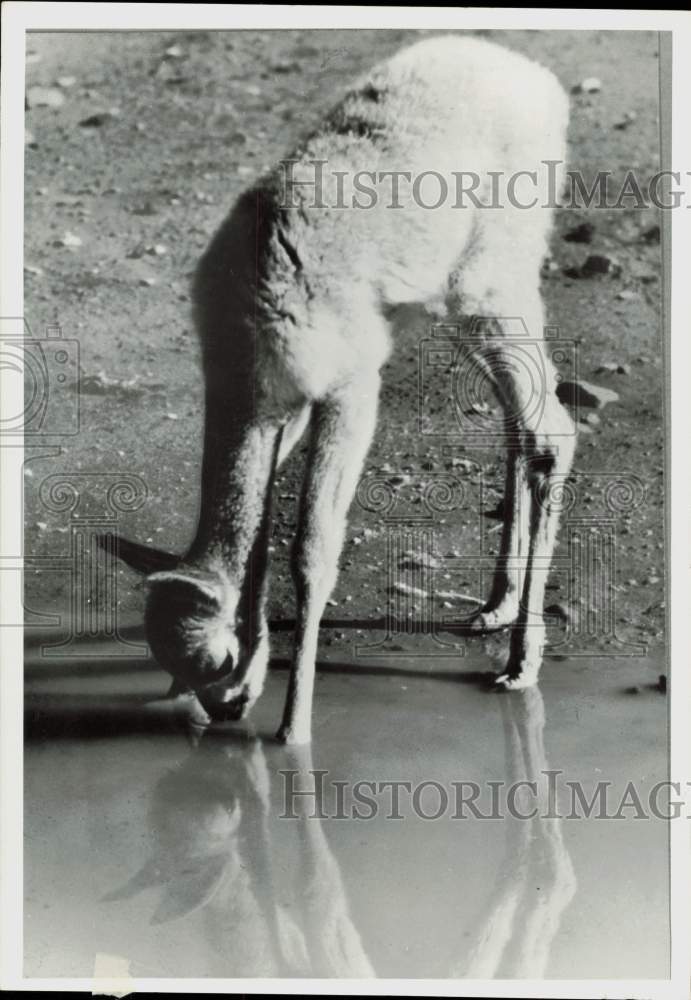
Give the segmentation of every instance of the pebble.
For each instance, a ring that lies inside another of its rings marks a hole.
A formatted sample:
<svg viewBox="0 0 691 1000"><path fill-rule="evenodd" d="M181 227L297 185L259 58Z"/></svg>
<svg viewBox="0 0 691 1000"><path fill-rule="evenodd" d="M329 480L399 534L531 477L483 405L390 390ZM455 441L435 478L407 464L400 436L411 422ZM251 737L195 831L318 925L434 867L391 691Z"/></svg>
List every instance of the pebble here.
<svg viewBox="0 0 691 1000"><path fill-rule="evenodd" d="M296 60L280 60L271 64L270 68L272 72L281 73L287 73L297 71L300 69L300 63Z"/></svg>
<svg viewBox="0 0 691 1000"><path fill-rule="evenodd" d="M626 289L617 293L616 298L622 301L628 301L637 300L639 297L635 291Z"/></svg>
<svg viewBox="0 0 691 1000"><path fill-rule="evenodd" d="M614 276L621 273L621 267L617 261L607 255L597 254L592 254L587 257L580 269L580 273L582 277L588 277L598 275L604 275L608 274Z"/></svg>
<svg viewBox="0 0 691 1000"><path fill-rule="evenodd" d="M63 246L69 248L76 248L82 246L83 241L80 237L68 231L64 235L64 236L54 241L53 246Z"/></svg>
<svg viewBox="0 0 691 1000"><path fill-rule="evenodd" d="M572 621L572 615L571 610L567 605L560 603L553 603L545 608L545 613L557 617L563 622L568 623Z"/></svg>
<svg viewBox="0 0 691 1000"><path fill-rule="evenodd" d="M595 77L588 77L575 85L572 89L572 93L594 93L599 92L602 88L602 84L599 78Z"/></svg>
<svg viewBox="0 0 691 1000"><path fill-rule="evenodd" d="M56 80L57 85L64 89L68 89L74 86L77 82L77 78L73 76L61 76Z"/></svg>
<svg viewBox="0 0 691 1000"><path fill-rule="evenodd" d="M101 127L109 122L115 117L111 111L104 111L95 113L80 121L79 124L80 127L89 128Z"/></svg>
<svg viewBox="0 0 691 1000"><path fill-rule="evenodd" d="M587 243L591 243L595 230L595 226L591 223L587 222L583 222L565 234L563 238L566 242Z"/></svg>
<svg viewBox="0 0 691 1000"><path fill-rule="evenodd" d="M139 286L151 287L156 284L156 279L151 277L144 277L139 279Z"/></svg>
<svg viewBox="0 0 691 1000"><path fill-rule="evenodd" d="M610 403L617 402L620 396L613 390L591 384L585 381L562 381L557 385L556 394L562 404L566 405L599 409Z"/></svg>
<svg viewBox="0 0 691 1000"><path fill-rule="evenodd" d="M172 45L165 50L164 54L166 58L171 59L178 59L183 58L184 52L182 48L178 45Z"/></svg>
<svg viewBox="0 0 691 1000"><path fill-rule="evenodd" d="M469 473L478 468L477 463L465 459L455 457L450 460L447 467L455 468L467 473Z"/></svg>
<svg viewBox="0 0 691 1000"><path fill-rule="evenodd" d="M642 232L640 236L641 240L648 243L660 243L661 233L659 224L654 224Z"/></svg>
<svg viewBox="0 0 691 1000"><path fill-rule="evenodd" d="M614 128L621 130L625 129L635 121L637 116L635 112L631 111L624 112L623 118L614 124Z"/></svg>
<svg viewBox="0 0 691 1000"><path fill-rule="evenodd" d="M426 591L403 582L397 582L391 586L390 591L403 595L417 597L425 600L429 600L429 595Z"/></svg>
<svg viewBox="0 0 691 1000"><path fill-rule="evenodd" d="M596 369L596 374L613 374L630 375L630 365L616 362L604 362Z"/></svg>

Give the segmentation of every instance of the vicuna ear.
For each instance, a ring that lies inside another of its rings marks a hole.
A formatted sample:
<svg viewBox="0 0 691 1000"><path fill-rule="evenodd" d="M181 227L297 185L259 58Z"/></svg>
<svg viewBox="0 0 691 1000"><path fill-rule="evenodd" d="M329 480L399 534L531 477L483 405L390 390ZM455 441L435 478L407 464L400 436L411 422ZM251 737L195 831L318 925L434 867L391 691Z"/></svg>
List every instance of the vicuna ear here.
<svg viewBox="0 0 691 1000"><path fill-rule="evenodd" d="M179 564L180 558L174 555L152 547L132 542L122 538L117 533L111 532L98 535L98 543L105 551L112 552L115 556L140 573L149 574L157 571L172 570Z"/></svg>
<svg viewBox="0 0 691 1000"><path fill-rule="evenodd" d="M170 585L176 596L193 600L211 606L215 609L220 609L223 595L220 583L184 571L171 570L151 573L145 581L147 586Z"/></svg>

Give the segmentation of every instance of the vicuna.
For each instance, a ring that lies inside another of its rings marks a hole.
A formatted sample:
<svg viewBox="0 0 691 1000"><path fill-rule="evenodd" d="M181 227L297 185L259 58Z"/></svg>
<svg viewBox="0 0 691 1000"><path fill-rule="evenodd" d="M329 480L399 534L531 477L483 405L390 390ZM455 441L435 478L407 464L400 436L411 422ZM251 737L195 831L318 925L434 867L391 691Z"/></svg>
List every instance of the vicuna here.
<svg viewBox="0 0 691 1000"><path fill-rule="evenodd" d="M426 39L400 52L362 77L290 158L290 185L286 186L286 165L279 165L241 196L200 261L194 286L195 315L203 352L206 399L205 436L199 528L191 548L181 559L120 540L119 557L148 574L146 634L155 658L174 676L176 690L193 689L212 718L239 718L262 692L269 654L265 601L271 489L276 470L309 424L308 454L292 560L297 602L294 656L280 738L289 743L308 743L320 618L335 583L348 510L375 427L381 368L393 347L389 315L397 304L432 302L443 305L448 322L478 324L487 350L483 356L504 411L509 443L502 543L490 596L474 623L479 630L513 625L508 664L496 683L511 690L536 683L544 643L543 596L558 522L558 491L550 488L569 472L574 447L573 424L555 395L555 373L544 351L540 408L529 405L534 388L511 352L511 320L519 317L539 351L544 325L538 278L552 222L546 160L563 168L568 111L565 93L551 73L520 55L475 38L455 36ZM433 210L401 188L399 210L384 196L370 208L331 208L343 199L339 183L361 172L471 172L485 178L535 172L535 207L454 208L452 200ZM321 164L322 197L315 206L315 163Z"/></svg>

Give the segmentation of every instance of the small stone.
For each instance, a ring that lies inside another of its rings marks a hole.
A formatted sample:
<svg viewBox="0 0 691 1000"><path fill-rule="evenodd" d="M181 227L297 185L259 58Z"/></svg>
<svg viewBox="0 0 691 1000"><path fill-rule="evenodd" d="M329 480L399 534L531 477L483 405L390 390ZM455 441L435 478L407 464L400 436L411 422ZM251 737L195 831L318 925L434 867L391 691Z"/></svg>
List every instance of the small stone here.
<svg viewBox="0 0 691 1000"><path fill-rule="evenodd" d="M582 93L594 93L598 92L602 89L602 85L600 79L596 77L589 77L574 85L571 92L575 94Z"/></svg>
<svg viewBox="0 0 691 1000"><path fill-rule="evenodd" d="M167 412L165 415L166 419L173 420L178 420L179 416L175 413L171 412Z"/></svg>
<svg viewBox="0 0 691 1000"><path fill-rule="evenodd" d="M184 52L182 48L178 45L173 45L165 49L164 56L169 59L179 59L184 57Z"/></svg>
<svg viewBox="0 0 691 1000"><path fill-rule="evenodd" d="M656 575L651 575L645 579L645 583L648 585L654 585L660 582L660 577Z"/></svg>
<svg viewBox="0 0 691 1000"><path fill-rule="evenodd" d="M578 381L562 381L557 385L556 394L562 404L566 405L599 409L610 403L618 402L619 396L615 391L580 380Z"/></svg>
<svg viewBox="0 0 691 1000"><path fill-rule="evenodd" d="M649 243L660 243L661 235L660 224L654 224L642 232L640 236L641 241Z"/></svg>
<svg viewBox="0 0 691 1000"><path fill-rule="evenodd" d="M395 582L389 589L390 592L412 597L416 597L420 599L427 600L429 599L429 594L420 588L407 584L404 582Z"/></svg>
<svg viewBox="0 0 691 1000"><path fill-rule="evenodd" d="M600 417L595 413L587 413L580 419L585 423L592 427L599 426L601 422Z"/></svg>
<svg viewBox="0 0 691 1000"><path fill-rule="evenodd" d="M28 104L30 108L37 107L43 107L60 108L65 102L65 98L59 89L36 86L28 89L27 94Z"/></svg>
<svg viewBox="0 0 691 1000"><path fill-rule="evenodd" d="M591 223L587 222L583 222L565 234L563 238L566 242L585 243L591 243L595 230L595 226Z"/></svg>
<svg viewBox="0 0 691 1000"><path fill-rule="evenodd" d="M608 256L600 254L592 254L587 257L580 269L580 273L581 277L589 277L599 275L607 275L616 276L621 273L621 267L619 263L612 258Z"/></svg>
<svg viewBox="0 0 691 1000"><path fill-rule="evenodd" d="M81 238L71 232L67 231L64 236L54 241L53 246L61 246L69 248L77 248L82 246L82 242Z"/></svg>
<svg viewBox="0 0 691 1000"><path fill-rule="evenodd" d="M470 473L477 468L477 464L467 459L453 457L450 461L449 466L466 473Z"/></svg>
<svg viewBox="0 0 691 1000"><path fill-rule="evenodd" d="M252 84L245 87L245 92L251 96L260 96L262 92L261 87Z"/></svg>
<svg viewBox="0 0 691 1000"><path fill-rule="evenodd" d="M40 267L29 265L24 265L24 272L31 275L36 276L42 276L44 272Z"/></svg>
<svg viewBox="0 0 691 1000"><path fill-rule="evenodd" d="M86 128L92 128L101 127L109 122L115 117L111 111L103 111L95 113L80 121L78 126Z"/></svg>
<svg viewBox="0 0 691 1000"><path fill-rule="evenodd" d="M636 119L636 113L632 111L626 111L621 119L613 125L615 129L622 130L628 128Z"/></svg>
<svg viewBox="0 0 691 1000"><path fill-rule="evenodd" d="M616 373L622 375L630 375L630 366L627 364L618 364L616 369Z"/></svg>
<svg viewBox="0 0 691 1000"><path fill-rule="evenodd" d="M541 277L549 277L549 275L558 272L560 269L560 265L554 260L550 258L545 258L541 266Z"/></svg>
<svg viewBox="0 0 691 1000"><path fill-rule="evenodd" d="M276 73L288 73L297 71L301 68L299 62L295 60L280 60L271 64L270 69Z"/></svg>
<svg viewBox="0 0 691 1000"><path fill-rule="evenodd" d="M637 300L639 297L637 293L633 290L627 289L628 290L623 290L617 293L616 299L622 301L630 301Z"/></svg>
<svg viewBox="0 0 691 1000"><path fill-rule="evenodd" d="M64 89L68 89L74 86L77 82L77 78L73 76L61 76L56 80L57 85Z"/></svg>
<svg viewBox="0 0 691 1000"><path fill-rule="evenodd" d="M639 685L633 685L625 689L627 694L637 694L641 693L641 689Z"/></svg>
<svg viewBox="0 0 691 1000"><path fill-rule="evenodd" d="M139 279L139 286L151 287L156 284L156 280L151 277L144 277Z"/></svg>
<svg viewBox="0 0 691 1000"><path fill-rule="evenodd" d="M565 623L569 623L573 617L570 609L567 605L560 603L554 603L545 608L545 614L555 616Z"/></svg>

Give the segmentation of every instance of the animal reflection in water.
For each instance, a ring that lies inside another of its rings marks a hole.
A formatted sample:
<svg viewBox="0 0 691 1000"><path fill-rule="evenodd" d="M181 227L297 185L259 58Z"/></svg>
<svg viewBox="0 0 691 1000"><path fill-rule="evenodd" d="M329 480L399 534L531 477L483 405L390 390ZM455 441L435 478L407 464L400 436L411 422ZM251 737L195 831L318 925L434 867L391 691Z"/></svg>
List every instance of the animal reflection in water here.
<svg viewBox="0 0 691 1000"><path fill-rule="evenodd" d="M271 777L261 741L229 744L215 737L203 741L178 768L165 775L155 788L150 815L154 846L153 856L127 884L105 897L110 901L129 898L146 889L160 888L161 894L151 922L164 923L202 909L206 937L218 955L228 960L227 976L375 977L375 973L351 914L343 877L310 797L296 796L293 808L299 819L277 822L271 806ZM548 813L547 761L544 744L544 705L538 687L501 696L506 756L506 784L528 780L536 784L538 794L525 801L517 800L517 809L526 813L537 807L535 819L506 818L506 853L485 907L475 920L471 948L464 939L463 948L447 965L450 978L543 978L563 913L576 892L576 880L558 818L543 818ZM281 762L274 767L274 782L280 768L298 771L294 788L314 788L310 747L281 750ZM277 844L277 838L298 828L298 863ZM292 894L279 891L275 870L279 856L281 871L293 869ZM459 880L463 875L463 858L459 851ZM463 823L453 825L462 836Z"/></svg>
<svg viewBox="0 0 691 1000"><path fill-rule="evenodd" d="M271 779L260 739L248 744L227 744L215 739L202 742L179 767L165 775L155 788L150 814L155 853L124 886L107 895L103 901L125 900L149 888L160 887L161 896L151 922L161 924L202 910L205 936L217 953L228 958L227 976L371 977L375 975L351 916L341 873L318 820L299 795L294 807L297 821L283 820L276 825L289 835L297 825L299 862L294 871L292 893L279 900L274 869L276 814L271 815ZM299 787L307 787L312 764L308 746L283 752L281 767L298 771Z"/></svg>
<svg viewBox="0 0 691 1000"><path fill-rule="evenodd" d="M558 931L563 913L575 895L577 884L572 862L562 837L561 820L556 814L556 803L551 803L544 739L545 716L542 695L536 687L519 692L519 697L501 698L505 734L506 784L531 781L538 792L526 801L517 796L516 809L525 816L536 810L535 818L506 817L506 854L496 877L495 886L479 922L470 955L453 969L452 976L471 978L541 978L545 976L552 943Z"/></svg>

